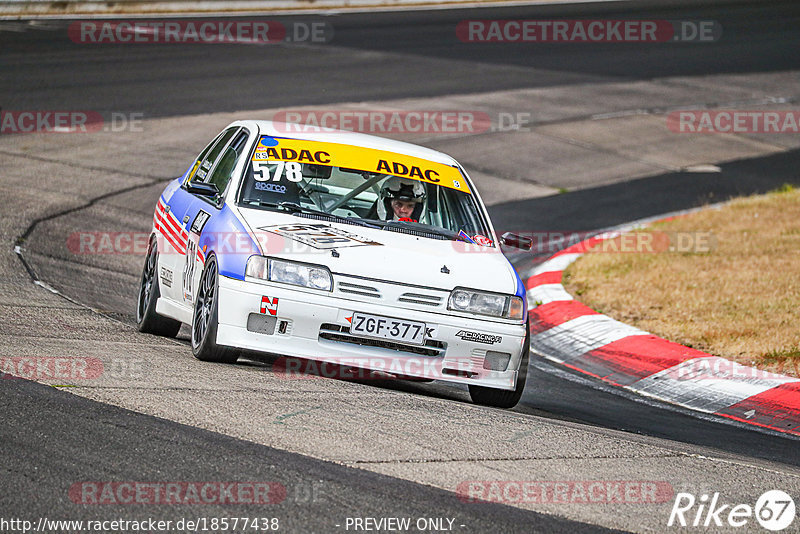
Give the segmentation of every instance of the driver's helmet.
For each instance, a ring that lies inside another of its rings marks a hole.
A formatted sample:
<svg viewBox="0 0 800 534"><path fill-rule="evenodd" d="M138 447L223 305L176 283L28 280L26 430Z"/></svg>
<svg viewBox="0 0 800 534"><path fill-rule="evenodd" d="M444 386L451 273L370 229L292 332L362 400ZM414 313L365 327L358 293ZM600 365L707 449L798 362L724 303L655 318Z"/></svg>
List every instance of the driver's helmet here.
<svg viewBox="0 0 800 534"><path fill-rule="evenodd" d="M416 203L412 214L409 218L418 223L423 217L425 211L427 194L424 184L415 180L393 176L387 179L383 184L380 191L380 198L377 204L377 209L379 217L383 220L391 220L395 219L395 215L391 205L392 200L399 200Z"/></svg>

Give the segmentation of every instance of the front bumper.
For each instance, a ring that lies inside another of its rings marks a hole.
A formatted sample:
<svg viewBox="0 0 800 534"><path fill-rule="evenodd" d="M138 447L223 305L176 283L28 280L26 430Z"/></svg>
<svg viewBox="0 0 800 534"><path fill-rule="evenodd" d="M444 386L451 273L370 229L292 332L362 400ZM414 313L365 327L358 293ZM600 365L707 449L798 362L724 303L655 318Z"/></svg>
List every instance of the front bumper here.
<svg viewBox="0 0 800 534"><path fill-rule="evenodd" d="M302 291L282 284L242 281L219 276L219 322L216 342L220 345L288 356L418 378L440 380L509 390L514 389L525 340L525 325L466 318L334 297L328 293ZM426 323L429 333L424 346L412 345L350 335L348 318L355 312ZM484 369L488 351L507 354L511 357L505 370ZM476 336L464 333L489 334L489 342L472 341Z"/></svg>

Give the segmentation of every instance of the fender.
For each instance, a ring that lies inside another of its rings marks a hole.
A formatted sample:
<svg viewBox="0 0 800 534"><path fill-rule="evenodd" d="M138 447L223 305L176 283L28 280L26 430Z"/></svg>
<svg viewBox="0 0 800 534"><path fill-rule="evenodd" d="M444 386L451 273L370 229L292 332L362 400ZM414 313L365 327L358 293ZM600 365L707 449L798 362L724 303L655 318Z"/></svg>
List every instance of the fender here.
<svg viewBox="0 0 800 534"><path fill-rule="evenodd" d="M262 250L257 241L233 214L228 206L224 205L219 211L211 207L212 216L202 229L198 244L202 255L206 257L213 252L216 256L220 275L239 280L244 280L246 264L251 255L262 255Z"/></svg>
<svg viewBox="0 0 800 534"><path fill-rule="evenodd" d="M523 320L526 321L528 320L528 309L527 294L527 290L517 271L516 270L508 259L506 258L513 273L516 279L516 287L515 296L521 297L523 301L524 316Z"/></svg>

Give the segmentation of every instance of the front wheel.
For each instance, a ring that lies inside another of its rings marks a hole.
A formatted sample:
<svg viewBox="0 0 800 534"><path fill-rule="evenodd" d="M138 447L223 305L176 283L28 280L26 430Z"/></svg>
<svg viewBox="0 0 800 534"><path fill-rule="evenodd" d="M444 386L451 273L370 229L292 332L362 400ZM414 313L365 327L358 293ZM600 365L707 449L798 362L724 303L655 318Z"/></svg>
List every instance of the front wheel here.
<svg viewBox="0 0 800 534"><path fill-rule="evenodd" d="M512 408L517 405L521 397L526 384L530 347L530 330L526 324L527 331L520 365L514 390L505 390L474 385L470 385L469 390L472 401L477 404L507 409Z"/></svg>
<svg viewBox="0 0 800 534"><path fill-rule="evenodd" d="M182 322L156 314L156 304L160 296L160 290L157 269L157 240L153 237L148 245L148 250L143 269L137 302L137 327L140 332L170 337L175 337L180 329Z"/></svg>
<svg viewBox="0 0 800 534"><path fill-rule="evenodd" d="M219 288L217 263L215 256L211 255L208 259L199 284L193 315L191 342L193 354L198 360L225 363L234 363L238 359L239 351L233 348L220 346L216 343L218 320L218 304Z"/></svg>

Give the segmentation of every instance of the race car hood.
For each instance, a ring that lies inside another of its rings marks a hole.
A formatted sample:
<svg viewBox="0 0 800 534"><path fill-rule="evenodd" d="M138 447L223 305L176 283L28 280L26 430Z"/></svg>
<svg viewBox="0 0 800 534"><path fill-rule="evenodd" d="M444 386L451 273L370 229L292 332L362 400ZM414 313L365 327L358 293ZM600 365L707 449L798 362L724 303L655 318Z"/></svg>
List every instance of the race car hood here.
<svg viewBox="0 0 800 534"><path fill-rule="evenodd" d="M450 290L458 286L513 295L517 292L517 277L511 265L497 248L473 245L459 241L443 240L385 230L319 220L256 209L240 208L240 212L258 241L265 256L327 266L331 273Z"/></svg>

